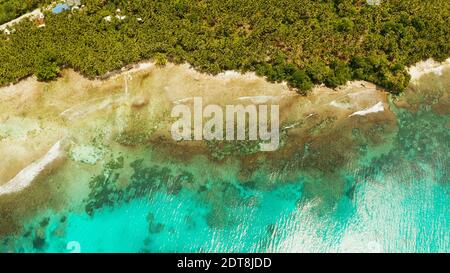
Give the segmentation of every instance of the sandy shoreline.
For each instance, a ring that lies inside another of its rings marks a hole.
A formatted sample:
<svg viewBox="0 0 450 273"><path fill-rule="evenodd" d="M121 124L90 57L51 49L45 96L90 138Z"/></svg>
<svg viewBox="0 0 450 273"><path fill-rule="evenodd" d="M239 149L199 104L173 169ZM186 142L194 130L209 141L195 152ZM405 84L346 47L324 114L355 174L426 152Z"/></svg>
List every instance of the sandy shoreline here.
<svg viewBox="0 0 450 273"><path fill-rule="evenodd" d="M83 91L83 96L70 100L63 94L58 94L53 105L62 107L64 111L54 108L57 113L72 123L101 111L113 111L129 99L133 101L140 96L153 113L180 103L191 103L191 98L199 96L204 98L205 103L216 103L220 104L233 103L253 104L277 103L286 110L282 118L290 125L285 125L284 129L299 130L298 123L294 118L322 115L326 116L333 113L343 120L347 118L358 116L362 117L370 114L389 115L390 111L387 107L386 92L381 92L374 84L363 81L353 81L335 89L328 88L322 85L316 87L306 96L301 96L281 83L269 83L263 78L251 73L242 74L235 71L226 71L215 76L210 75L199 72L187 64L182 65L168 64L164 67L158 67L152 62L141 62L120 71L111 72L107 78L101 80L97 79L87 79L75 72L63 73L63 77L73 80L77 90L67 90L67 94L91 87L100 89L106 97L91 97L98 92ZM64 152L61 148L61 141L57 141L43 157L39 158L21 170L9 181L0 185L0 195L21 191L32 183L38 175L54 162ZM36 90L41 89L45 86L51 85L56 89L64 87L62 78L54 82L48 83L38 83L34 76L14 84L0 88L0 104L10 105L11 109L15 109L14 102L21 106L24 102L31 103L39 97ZM429 60L417 64L408 69L414 83L422 76L429 73L439 74L445 69L450 67L450 58L443 63L439 63ZM136 87L132 80L146 74L153 75L154 79L147 85ZM136 94L124 96L123 85L128 80L130 89ZM8 114L8 107L3 115L14 115L15 110ZM117 115L117 123L123 118ZM8 117L0 115L0 120Z"/></svg>
<svg viewBox="0 0 450 273"><path fill-rule="evenodd" d="M442 62L438 62L430 58L419 62L407 68L407 70L411 77L411 82L414 82L424 75L432 73L437 75L441 75L444 69L450 69L450 58L449 58ZM111 76L115 77L146 70L155 66L156 65L154 61L143 61L136 64L127 66L129 67L106 73L107 76L100 76L99 79L105 79ZM265 77L258 76L253 72L242 73L238 71L228 70L220 73L214 76L217 79L226 81L235 80L257 80ZM358 85L366 83L370 85L372 83L360 80L349 81L346 85L337 87L336 89L340 89L347 86ZM188 64L183 64L179 66L185 66L194 73L199 73L204 75L208 75L198 71ZM315 85L313 89L319 89L325 87L322 83L321 85ZM282 84L287 85L284 81Z"/></svg>
<svg viewBox="0 0 450 273"><path fill-rule="evenodd" d="M422 61L412 66L407 69L411 77L411 82L415 82L419 79L424 75L431 73L438 75L442 75L443 70L446 69L450 68L450 58L449 58L443 62L437 62L432 59L429 59L425 61Z"/></svg>

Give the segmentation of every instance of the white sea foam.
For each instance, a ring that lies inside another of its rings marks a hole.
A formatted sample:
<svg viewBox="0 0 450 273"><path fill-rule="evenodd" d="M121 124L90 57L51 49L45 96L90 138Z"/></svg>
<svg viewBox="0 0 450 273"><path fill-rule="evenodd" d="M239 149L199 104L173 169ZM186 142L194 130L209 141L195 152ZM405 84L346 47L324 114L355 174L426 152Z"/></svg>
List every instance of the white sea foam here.
<svg viewBox="0 0 450 273"><path fill-rule="evenodd" d="M355 112L349 115L349 117L359 115L359 116L363 116L372 113L380 112L384 111L384 107L382 102L381 101L376 104L368 108L358 111Z"/></svg>
<svg viewBox="0 0 450 273"><path fill-rule="evenodd" d="M296 127L296 126L300 124L300 122L295 122L297 123L294 123L290 125L283 127L283 129L291 129Z"/></svg>
<svg viewBox="0 0 450 273"><path fill-rule="evenodd" d="M27 166L23 169L13 178L6 183L7 184L0 185L0 195L8 194L18 192L29 186L39 174L60 156L62 152L61 145L61 141L56 142L43 157Z"/></svg>

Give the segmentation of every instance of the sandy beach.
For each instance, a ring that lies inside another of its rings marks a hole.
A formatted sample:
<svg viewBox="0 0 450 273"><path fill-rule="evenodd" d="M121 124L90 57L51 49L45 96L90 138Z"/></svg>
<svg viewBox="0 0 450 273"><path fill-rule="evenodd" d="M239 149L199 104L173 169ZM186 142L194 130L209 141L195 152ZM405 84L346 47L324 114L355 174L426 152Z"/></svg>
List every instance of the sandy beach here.
<svg viewBox="0 0 450 273"><path fill-rule="evenodd" d="M34 77L30 77L16 84L0 88L0 107L5 110L0 114L0 120L3 124L12 116L27 114L31 120L39 121L44 130L29 132L23 140L29 145L43 145L39 135L55 139L64 131L71 131L93 120L110 116L114 117L111 132L117 129L118 124L126 124L130 122L127 116L134 111L145 113L148 124L158 124L155 135L169 138L169 129L171 119L166 115L175 104L191 104L193 97L202 97L205 103L222 105L231 104L279 104L281 110L280 117L284 129L303 134L313 120L304 117L318 116L324 118L331 115L335 120L334 124L339 124L349 118L361 118L372 115L382 115L390 119L394 116L388 106L387 93L379 90L377 86L368 82L360 81L350 82L336 89L331 89L324 86L316 86L308 96L301 96L283 84L270 83L252 73L243 74L233 71L227 71L215 76L200 73L187 65L168 64L164 67L158 67L152 62L143 62L103 80L89 80L70 70L64 70L62 78L50 83L38 83ZM24 144L19 141L12 141L11 136L0 134L0 154L9 161L20 162L21 158L35 159L25 167L20 164L10 165L9 175L3 175L3 179L9 176L12 171L16 170L16 174L12 179L0 182L0 195L20 191L26 187L48 166L62 154L60 141L56 142L43 157L34 150L30 150L29 155L11 153L13 145L23 150ZM439 73L450 66L450 59L440 64L430 60L418 64L409 68L413 82L428 73ZM138 110L132 110L133 105L138 105ZM44 129L51 124L52 128L59 129Z"/></svg>
<svg viewBox="0 0 450 273"><path fill-rule="evenodd" d="M442 62L437 62L432 59L429 59L425 61L420 62L408 68L408 71L411 76L411 82L415 82L419 79L424 75L431 73L438 75L441 75L444 69L446 69L450 68L450 59L449 57L446 61Z"/></svg>

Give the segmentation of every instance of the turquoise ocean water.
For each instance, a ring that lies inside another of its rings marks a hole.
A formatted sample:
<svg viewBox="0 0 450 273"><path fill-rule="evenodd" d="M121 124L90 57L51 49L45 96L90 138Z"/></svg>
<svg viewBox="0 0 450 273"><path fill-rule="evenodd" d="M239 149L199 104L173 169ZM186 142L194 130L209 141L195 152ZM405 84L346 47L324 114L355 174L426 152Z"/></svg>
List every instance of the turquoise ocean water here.
<svg viewBox="0 0 450 273"><path fill-rule="evenodd" d="M425 103L413 111L391 106L397 121L396 131L390 136L391 144L384 153L378 154L364 143L360 144L361 155L375 154L371 157L364 156L342 167L331 175L321 173L320 179L304 170L290 169L295 175L273 184L273 177L285 171L263 172L253 183L244 183L234 170L217 171L221 166L212 164L169 162L164 166L156 162L158 155L151 146L133 158L133 150L126 156L121 152L111 155L112 160L98 163L103 167L87 176L75 169L67 179L85 186L84 190L69 188L56 193L64 195L78 194L80 198L68 198L61 206L37 208L22 221L22 227L18 232L0 238L0 252L271 252L450 252L450 246L450 146L450 115L439 114ZM48 181L68 175L56 172L49 175ZM211 175L202 180L196 167ZM295 168L299 165L285 164L286 168ZM128 181L120 180L125 172Z"/></svg>

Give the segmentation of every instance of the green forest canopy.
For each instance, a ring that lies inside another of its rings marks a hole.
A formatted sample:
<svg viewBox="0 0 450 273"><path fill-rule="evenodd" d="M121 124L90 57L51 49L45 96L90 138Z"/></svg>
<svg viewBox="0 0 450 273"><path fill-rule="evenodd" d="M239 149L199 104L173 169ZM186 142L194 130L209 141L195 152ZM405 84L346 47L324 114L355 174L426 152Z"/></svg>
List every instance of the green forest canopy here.
<svg viewBox="0 0 450 273"><path fill-rule="evenodd" d="M188 62L200 71L216 74L224 70L253 71L273 82L287 81L291 86L304 93L316 83L334 87L353 79L367 80L380 85L395 93L402 91L410 80L405 67L431 57L441 62L449 56L449 22L450 0L384 0L381 5L369 5L363 0L211 0L207 1L187 0L137 0L131 1L83 0L84 8L59 14L46 13L46 27L39 28L27 19L14 27L16 31L9 35L0 35L0 86L33 74L46 76L41 80L49 80L58 74L58 66L71 67L91 78L140 60L155 59L164 64L166 60L177 63ZM4 3L23 2L19 0L0 1L0 11L4 11ZM118 7L124 19L115 18ZM105 20L105 16L112 16L110 21ZM43 3L48 1L25 1Z"/></svg>
<svg viewBox="0 0 450 273"><path fill-rule="evenodd" d="M45 0L47 1L39 0L0 0L0 24L7 22L16 18L40 6L40 5L47 4L51 3L51 0Z"/></svg>

